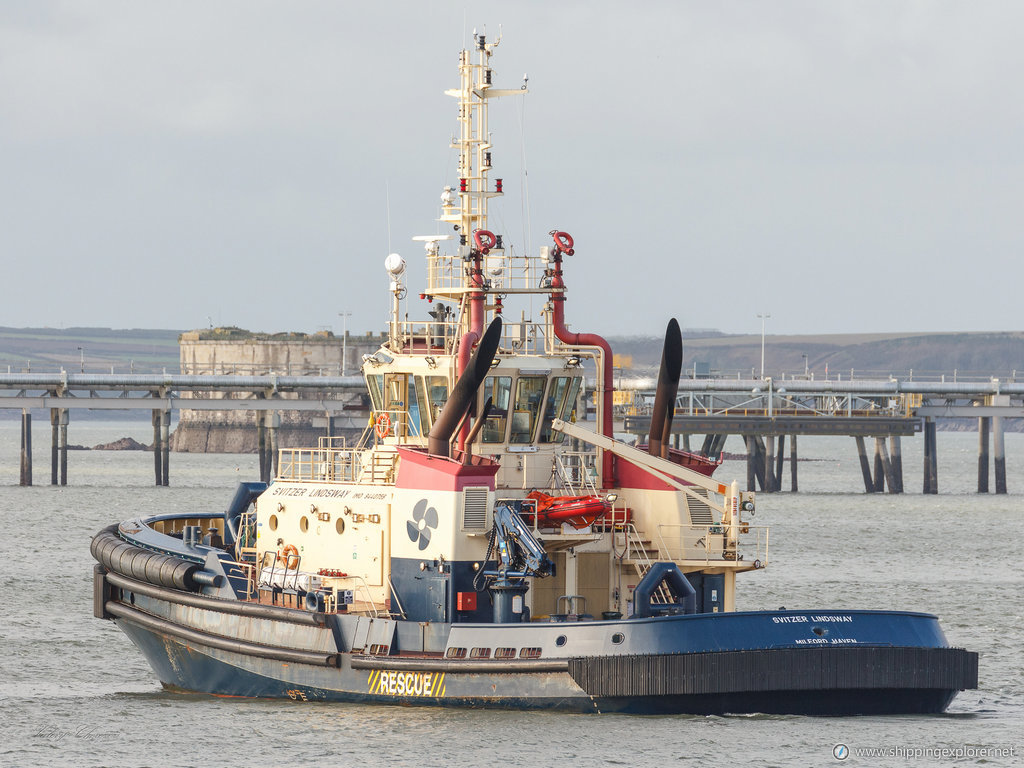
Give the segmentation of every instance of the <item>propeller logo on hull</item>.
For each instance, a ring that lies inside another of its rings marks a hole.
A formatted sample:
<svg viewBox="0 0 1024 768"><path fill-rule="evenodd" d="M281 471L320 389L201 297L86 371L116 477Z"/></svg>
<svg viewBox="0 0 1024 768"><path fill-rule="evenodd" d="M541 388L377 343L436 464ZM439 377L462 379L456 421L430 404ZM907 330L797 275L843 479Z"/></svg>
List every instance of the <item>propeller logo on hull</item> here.
<svg viewBox="0 0 1024 768"><path fill-rule="evenodd" d="M415 504L412 514L412 520L407 522L407 530L410 540L418 545L419 550L425 550L429 545L432 531L438 527L438 512L432 507L428 507L427 499L422 499Z"/></svg>

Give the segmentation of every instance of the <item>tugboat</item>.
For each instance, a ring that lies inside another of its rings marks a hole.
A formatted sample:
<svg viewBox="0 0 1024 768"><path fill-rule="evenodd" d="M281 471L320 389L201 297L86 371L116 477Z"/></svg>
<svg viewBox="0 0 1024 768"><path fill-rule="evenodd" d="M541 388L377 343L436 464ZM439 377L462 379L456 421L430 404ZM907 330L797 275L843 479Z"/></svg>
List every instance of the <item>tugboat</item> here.
<svg viewBox="0 0 1024 768"><path fill-rule="evenodd" d="M106 528L94 537L94 613L115 623L144 654L165 688L221 695L329 701L634 713L790 713L815 715L943 712L959 690L977 687L977 654L949 646L935 616L914 612L828 609L735 611L736 578L768 564L768 528L751 524L755 494L712 478L719 463L668 445L682 360L681 333L674 319L668 324L651 429L646 445L630 446L612 435L612 349L601 336L568 329L564 262L575 255L573 236L556 228L538 255L520 255L488 227L488 204L503 193L502 178L493 180L488 110L490 99L525 95L526 87L503 90L492 84L491 58L498 43L475 34L473 48L460 53L458 101L458 178L443 191L441 221L452 233L425 237L427 322L402 320L405 262L394 253L385 260L393 307L387 341L362 364L373 408L372 424L355 447L324 437L316 447L282 450L272 483L242 482L226 511L142 516ZM509 318L506 301L527 297L541 305L539 317ZM591 371L597 428L585 419Z"/></svg>

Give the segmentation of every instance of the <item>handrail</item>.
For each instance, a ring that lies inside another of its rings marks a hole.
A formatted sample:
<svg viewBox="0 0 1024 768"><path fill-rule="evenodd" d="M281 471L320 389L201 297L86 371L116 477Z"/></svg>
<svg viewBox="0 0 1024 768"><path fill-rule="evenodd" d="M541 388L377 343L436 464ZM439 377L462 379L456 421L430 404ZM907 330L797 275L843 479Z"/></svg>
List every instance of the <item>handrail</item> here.
<svg viewBox="0 0 1024 768"><path fill-rule="evenodd" d="M745 560L762 566L767 563L768 557L769 526L752 526L744 522L739 527L739 543L734 550L727 550L728 533L725 526L718 524L704 526L673 524L662 524L658 526L658 537L661 550L673 561L720 563L734 558L725 556L731 551L736 560ZM704 557L690 556L697 547L703 547ZM675 531L678 537L666 539L666 532ZM751 535L755 538L751 552L749 540ZM712 557L714 551L716 556Z"/></svg>
<svg viewBox="0 0 1024 768"><path fill-rule="evenodd" d="M397 461L397 453L385 450L350 448L338 449L286 448L280 450L278 479L329 483L370 484L392 484L394 480L394 468Z"/></svg>
<svg viewBox="0 0 1024 768"><path fill-rule="evenodd" d="M590 495L597 495L598 491L593 481L593 477L588 470L587 459L592 458L596 464L597 452L582 452L568 451L555 454L555 467L560 485L571 495L584 495L584 491ZM573 479L578 477L578 483Z"/></svg>

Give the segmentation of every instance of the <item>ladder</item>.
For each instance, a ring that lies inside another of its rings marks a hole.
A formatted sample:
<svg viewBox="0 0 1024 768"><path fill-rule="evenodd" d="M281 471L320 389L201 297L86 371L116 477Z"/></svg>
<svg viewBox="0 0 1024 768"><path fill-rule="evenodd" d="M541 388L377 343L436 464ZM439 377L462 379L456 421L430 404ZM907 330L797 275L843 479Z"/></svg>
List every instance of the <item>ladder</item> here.
<svg viewBox="0 0 1024 768"><path fill-rule="evenodd" d="M626 538L626 550L623 557L632 561L638 575L642 579L650 569L654 562L651 558L652 553L657 557L660 551L648 540L641 539L637 529L630 523L623 527ZM670 604L674 602L671 592L663 582L657 588L652 596L652 602L666 604Z"/></svg>
<svg viewBox="0 0 1024 768"><path fill-rule="evenodd" d="M555 468L556 478L559 486L564 489L567 495L577 496L588 495L597 496L598 492L593 477L583 462L581 454L573 454L569 455L555 454Z"/></svg>

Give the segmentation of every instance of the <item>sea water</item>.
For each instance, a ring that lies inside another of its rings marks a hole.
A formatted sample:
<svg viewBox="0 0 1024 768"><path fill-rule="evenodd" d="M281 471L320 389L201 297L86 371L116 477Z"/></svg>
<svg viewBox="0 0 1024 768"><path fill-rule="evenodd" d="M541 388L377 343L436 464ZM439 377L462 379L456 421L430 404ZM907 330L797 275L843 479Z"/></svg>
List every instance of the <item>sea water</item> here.
<svg viewBox="0 0 1024 768"><path fill-rule="evenodd" d="M980 652L980 688L959 694L945 715L881 717L728 716L724 717L591 715L306 703L165 693L140 653L112 623L93 619L90 537L104 526L137 514L224 509L237 482L258 477L256 456L173 454L170 463L170 488L153 488L153 454L129 452L71 452L67 487L49 487L48 423L36 429L36 487L18 488L19 423L0 422L0 578L4 580L0 652L0 766L530 766L655 766L1024 765L1024 568L1024 435L1006 434L1008 496L977 495L977 435L969 433L938 433L940 496L922 496L920 439L903 439L905 495L864 494L854 440L847 438L801 438L800 493L760 494L754 524L771 526L768 568L738 577L738 608L903 609L938 613L950 644ZM72 442L89 445L129 435L145 442L152 432L148 422L91 422L73 426ZM727 461L717 472L718 479L746 478L743 462ZM726 450L743 450L738 440Z"/></svg>

